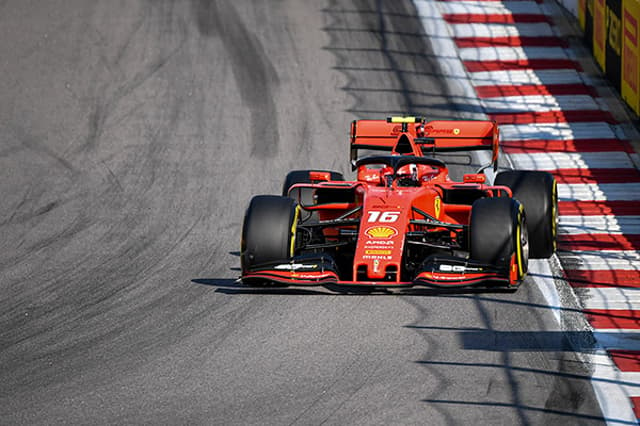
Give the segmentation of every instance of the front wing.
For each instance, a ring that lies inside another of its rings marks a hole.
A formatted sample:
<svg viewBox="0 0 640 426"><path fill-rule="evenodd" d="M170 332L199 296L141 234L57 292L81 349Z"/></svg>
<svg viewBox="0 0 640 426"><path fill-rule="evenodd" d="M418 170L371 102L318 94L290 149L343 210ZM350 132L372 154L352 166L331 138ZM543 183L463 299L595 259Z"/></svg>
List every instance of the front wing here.
<svg viewBox="0 0 640 426"><path fill-rule="evenodd" d="M248 284L267 281L285 285L310 286L335 285L375 287L402 287L421 286L447 288L472 286L489 282L505 285L513 289L520 283L513 279L512 267L503 267L471 261L461 258L450 256L438 256L434 255L427 258L410 281L346 281L340 279L336 265L331 258L326 256L295 258L290 261L259 266L250 271L245 271L241 277L242 281Z"/></svg>

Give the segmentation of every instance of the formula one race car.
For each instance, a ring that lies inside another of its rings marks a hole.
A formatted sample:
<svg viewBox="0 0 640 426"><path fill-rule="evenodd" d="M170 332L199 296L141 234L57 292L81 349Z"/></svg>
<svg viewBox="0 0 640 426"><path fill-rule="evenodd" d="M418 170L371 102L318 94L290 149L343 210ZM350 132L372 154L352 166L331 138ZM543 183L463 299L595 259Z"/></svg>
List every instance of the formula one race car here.
<svg viewBox="0 0 640 426"><path fill-rule="evenodd" d="M357 120L351 124L350 138L352 167L357 171L357 181L345 181L341 173L321 170L294 170L286 176L282 196L262 195L253 197L244 217L241 245L242 281L247 284L324 285L328 284L391 287L420 285L448 287L473 285L480 283L495 284L515 289L526 275L529 258L548 258L556 250L557 204L557 185L551 173L536 171L509 171L498 173L493 185L487 183L483 170L490 166L497 170L499 131L495 121L431 121L410 117L393 117L385 120ZM446 164L434 156L443 152L481 150L492 150L492 162L476 173L464 175L463 182L451 181ZM358 157L358 151L364 150L386 151L385 155Z"/></svg>

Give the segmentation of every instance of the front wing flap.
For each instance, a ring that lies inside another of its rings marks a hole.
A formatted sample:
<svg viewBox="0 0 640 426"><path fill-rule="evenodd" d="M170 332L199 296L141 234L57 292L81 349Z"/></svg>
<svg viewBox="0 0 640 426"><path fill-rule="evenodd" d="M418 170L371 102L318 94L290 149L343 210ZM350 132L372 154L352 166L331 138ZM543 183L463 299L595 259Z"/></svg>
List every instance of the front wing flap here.
<svg viewBox="0 0 640 426"><path fill-rule="evenodd" d="M289 261L275 262L267 264L254 266L250 271L245 271L241 278L243 282L248 283L259 281L272 281L278 283L290 285L321 285L330 284L338 282L338 271L334 261L330 256L324 255L316 256L301 256L295 257Z"/></svg>
<svg viewBox="0 0 640 426"><path fill-rule="evenodd" d="M509 268L474 261L452 256L448 256L432 255L425 260L421 266L413 281L416 284L431 286L445 287L474 285L488 281L500 281L510 284Z"/></svg>

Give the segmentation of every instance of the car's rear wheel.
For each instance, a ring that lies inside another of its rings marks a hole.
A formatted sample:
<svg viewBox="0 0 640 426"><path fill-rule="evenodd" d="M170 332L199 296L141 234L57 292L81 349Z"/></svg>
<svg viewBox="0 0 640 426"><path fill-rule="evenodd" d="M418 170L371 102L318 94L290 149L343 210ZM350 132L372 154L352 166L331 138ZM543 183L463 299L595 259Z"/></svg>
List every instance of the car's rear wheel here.
<svg viewBox="0 0 640 426"><path fill-rule="evenodd" d="M311 183L310 172L326 172L330 173L331 180L336 181L344 181L344 177L340 172L325 170L295 170L288 173L283 184L282 195L287 196L290 188L294 185L300 183Z"/></svg>
<svg viewBox="0 0 640 426"><path fill-rule="evenodd" d="M497 174L494 184L508 187L513 191L513 196L524 205L526 215L528 231L530 238L530 258L547 258L553 255L557 246L557 223L558 219L557 198L557 184L555 178L550 173L541 171L508 171Z"/></svg>
<svg viewBox="0 0 640 426"><path fill-rule="evenodd" d="M279 262L286 262L293 257L295 248L295 234L299 208L295 201L287 197L267 195L260 195L252 198L244 218L241 242L241 266L243 275L263 265L267 265Z"/></svg>
<svg viewBox="0 0 640 426"><path fill-rule="evenodd" d="M469 229L470 229L470 256L472 260L508 268L511 263L512 257L515 253L515 261L517 268L515 281L510 284L515 284L523 279L527 272L529 255L528 238L525 215L522 205L515 199L503 197L485 198L476 200L472 205Z"/></svg>

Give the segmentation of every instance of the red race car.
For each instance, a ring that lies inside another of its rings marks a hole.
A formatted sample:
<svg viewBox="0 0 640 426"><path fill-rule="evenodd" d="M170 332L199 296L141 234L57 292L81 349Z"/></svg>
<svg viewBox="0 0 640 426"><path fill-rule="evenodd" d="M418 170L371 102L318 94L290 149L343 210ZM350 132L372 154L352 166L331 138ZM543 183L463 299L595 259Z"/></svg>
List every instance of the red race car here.
<svg viewBox="0 0 640 426"><path fill-rule="evenodd" d="M412 117L393 117L385 120L356 120L351 124L350 138L352 167L357 171L357 181L346 181L339 172L316 170L294 170L286 176L282 196L262 195L253 197L244 217L241 245L242 281L247 284L320 285L336 284L378 287L425 286L451 287L490 283L516 289L526 275L529 258L548 258L556 250L557 208L557 185L551 173L536 171L509 171L498 173L493 184L488 184L483 169L492 166L496 171L499 149L499 129L494 121L426 121ZM463 182L452 181L444 162L435 157L439 152L486 150L492 151L492 162L476 173L464 175ZM383 151L383 155L358 157L359 150Z"/></svg>

